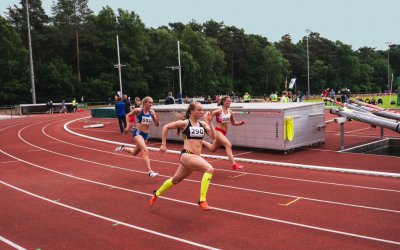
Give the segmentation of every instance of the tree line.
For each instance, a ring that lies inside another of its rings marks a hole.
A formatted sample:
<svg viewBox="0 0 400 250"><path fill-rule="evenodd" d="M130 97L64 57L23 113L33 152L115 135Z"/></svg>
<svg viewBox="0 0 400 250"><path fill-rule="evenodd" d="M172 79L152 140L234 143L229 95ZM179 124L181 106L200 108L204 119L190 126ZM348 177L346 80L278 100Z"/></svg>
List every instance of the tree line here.
<svg viewBox="0 0 400 250"><path fill-rule="evenodd" d="M268 95L274 91L281 92L285 87L284 81L296 77L296 89L306 92L308 87L307 44L308 38L310 89L311 94L320 94L322 89L329 87L335 89L348 88L355 92L380 92L388 88L388 53L390 58L389 76L394 75L394 87L396 87L396 76L400 76L400 45L393 44L385 51L364 47L356 50L340 41L332 41L321 36L316 32L312 32L295 43L289 34L283 36L281 40L273 43L263 36L245 33L244 29L211 20L201 24L193 20L186 24L178 22L155 28L147 28L137 13L119 8L117 13L107 5L97 14L88 8L88 0L58 0L53 3L52 16L48 16L43 9L41 0L29 0L29 5L36 97L38 102L44 102L49 99L56 101L67 100L84 96L85 101L105 101L119 90L119 75L114 66L117 62L117 52L116 35L119 37L122 72L123 92L132 97L150 95L157 99L165 98L166 94L171 91L176 95L179 91L178 71L166 67L178 66L177 41L180 41L180 52L183 96L205 96L235 92L239 95L249 92L254 96ZM22 0L19 5L10 6L0 18L0 52L0 105L26 103L32 103L29 61L26 2Z"/></svg>

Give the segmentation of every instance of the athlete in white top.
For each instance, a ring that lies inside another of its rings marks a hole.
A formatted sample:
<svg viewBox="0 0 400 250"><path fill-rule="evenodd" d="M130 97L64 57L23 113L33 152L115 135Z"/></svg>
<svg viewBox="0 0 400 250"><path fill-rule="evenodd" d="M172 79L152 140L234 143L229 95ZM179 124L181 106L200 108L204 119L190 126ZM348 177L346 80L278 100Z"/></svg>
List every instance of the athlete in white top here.
<svg viewBox="0 0 400 250"><path fill-rule="evenodd" d="M220 98L218 104L222 108L212 111L212 115L216 117L217 124L215 128L216 134L216 138L212 144L208 143L210 142L203 141L203 145L208 148L211 152L215 152L222 144L225 147L227 155L232 165L233 170L240 169L244 167L235 162L232 151L232 146L230 142L226 136L228 129L228 123L230 123L234 126L244 125L245 121L236 122L233 112L229 109L231 102L230 96L225 96Z"/></svg>

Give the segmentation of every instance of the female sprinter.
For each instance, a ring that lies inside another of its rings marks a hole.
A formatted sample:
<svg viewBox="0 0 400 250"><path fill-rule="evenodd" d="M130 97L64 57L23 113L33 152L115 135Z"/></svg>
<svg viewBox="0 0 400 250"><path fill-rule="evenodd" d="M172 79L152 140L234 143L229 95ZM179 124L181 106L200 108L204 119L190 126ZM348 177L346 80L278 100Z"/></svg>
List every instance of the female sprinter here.
<svg viewBox="0 0 400 250"><path fill-rule="evenodd" d="M234 159L232 151L232 146L226 136L228 129L228 124L229 122L234 126L244 125L245 121L237 122L234 118L233 112L229 109L231 102L230 96L225 96L219 99L218 104L221 108L213 111L211 115L216 116L217 125L215 129L216 131L216 140L211 144L203 140L204 145L212 152L214 152L222 145L225 147L227 155L232 165L233 170L241 169L244 166L239 165Z"/></svg>
<svg viewBox="0 0 400 250"><path fill-rule="evenodd" d="M150 206L154 205L157 198L173 186L177 184L187 177L194 171L204 172L201 183L199 204L200 208L206 211L212 210L207 204L206 197L207 192L214 169L207 161L200 156L202 149L202 141L205 133L213 139L215 138L215 132L211 121L212 117L211 113L209 112L205 122L200 121L203 115L202 106L198 101L190 103L185 115L185 120L181 120L169 123L164 126L162 130L162 144L160 148L161 153L167 152L166 141L168 130L173 129L178 129L178 134L182 129L182 134L184 142L180 157L180 164L173 177L165 181L161 187L153 192L153 196L150 201Z"/></svg>
<svg viewBox="0 0 400 250"><path fill-rule="evenodd" d="M142 103L142 108L136 108L131 111L128 115L132 115L137 116L138 122L137 120L136 127L133 132L133 138L136 145L134 148L130 148L123 145L116 148L115 151L125 151L130 153L135 156L140 152L142 152L142 157L144 161L146 167L148 171L148 174L151 178L156 176L159 174L152 170L150 166L149 153L147 148L146 143L149 137L149 131L151 122L152 120L157 127L159 126L159 119L154 110L151 109L153 102L153 98L147 96L147 97L143 98Z"/></svg>

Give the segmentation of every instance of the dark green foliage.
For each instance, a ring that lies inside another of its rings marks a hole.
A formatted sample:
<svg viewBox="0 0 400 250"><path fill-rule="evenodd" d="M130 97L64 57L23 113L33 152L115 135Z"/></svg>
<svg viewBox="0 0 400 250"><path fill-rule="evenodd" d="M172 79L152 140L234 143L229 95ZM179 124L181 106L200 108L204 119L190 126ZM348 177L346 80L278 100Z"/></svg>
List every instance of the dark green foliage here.
<svg viewBox="0 0 400 250"><path fill-rule="evenodd" d="M94 14L87 6L88 0L58 0L54 2L52 17L47 16L43 10L41 0L30 0L30 16L37 99L39 103L51 99L55 101L78 99L83 95L86 101L96 101L105 102L120 89L118 71L114 66L117 62L116 36L119 36L122 71L123 92L131 97L151 95L156 101L164 98L170 90L176 96L179 91L179 81L178 70L172 70L166 67L178 66L177 41L180 41L183 95L196 96L214 96L218 94L229 94L233 91L240 96L249 91L252 96L268 95L273 91L281 92L285 88L284 81L297 77L296 89L307 92L307 37L303 37L300 41L294 43L289 35L283 36L281 40L272 44L264 37L247 33L242 29L211 20L201 24L193 20L186 24L178 22L162 26L156 29L146 27L136 12L120 9L116 12L107 5L98 14ZM349 88L354 92L378 92L388 88L388 67L387 60L388 52L365 47L355 51L352 47L339 41L331 41L322 37L317 32L311 32L308 38L310 62L310 85L312 94L318 94L327 87L336 89ZM7 20L0 16L0 85L0 105L31 102L29 66L25 1L21 1L19 6L8 7ZM389 73L394 75L394 88L398 87L396 80L400 73L400 45L390 45L390 66Z"/></svg>

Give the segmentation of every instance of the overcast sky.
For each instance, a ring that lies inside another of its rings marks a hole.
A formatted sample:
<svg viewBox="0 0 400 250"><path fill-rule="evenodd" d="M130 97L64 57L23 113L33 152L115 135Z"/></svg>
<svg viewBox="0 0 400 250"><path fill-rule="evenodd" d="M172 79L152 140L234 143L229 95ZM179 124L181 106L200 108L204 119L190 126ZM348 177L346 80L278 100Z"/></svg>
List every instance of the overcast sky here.
<svg viewBox="0 0 400 250"><path fill-rule="evenodd" d="M192 20L202 23L211 19L229 26L234 26L244 29L246 34L257 34L268 38L272 42L279 41L284 34L291 34L294 44L306 35L306 29L320 33L321 36L333 41L339 40L350 45L355 49L366 46L383 50L388 48L387 42L400 45L400 0L265 0L131 0L89 0L89 6L96 14L107 4L115 10L119 8L126 10L133 11L138 14L146 26L156 28L162 25L166 25L170 22L178 22L187 23ZM3 17L7 7L14 4L19 4L20 0L0 0L0 12ZM51 16L51 7L53 0L43 0L43 6L47 14Z"/></svg>

